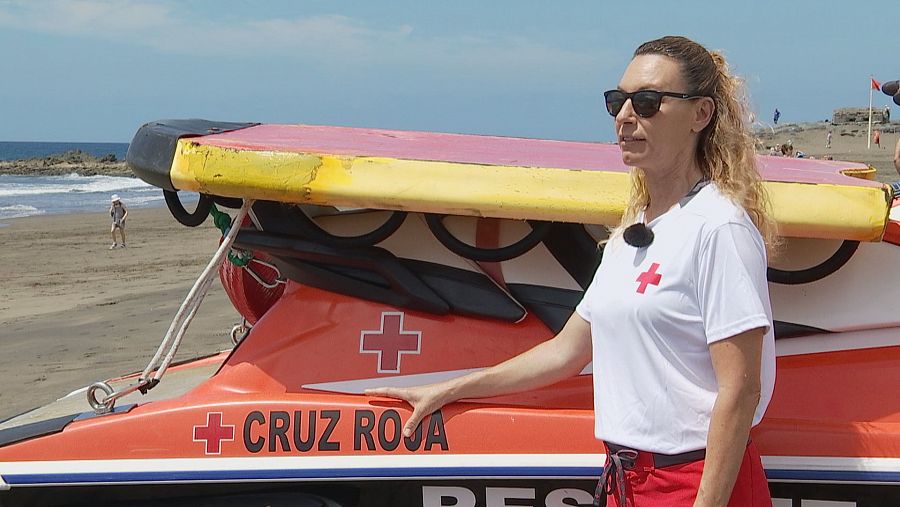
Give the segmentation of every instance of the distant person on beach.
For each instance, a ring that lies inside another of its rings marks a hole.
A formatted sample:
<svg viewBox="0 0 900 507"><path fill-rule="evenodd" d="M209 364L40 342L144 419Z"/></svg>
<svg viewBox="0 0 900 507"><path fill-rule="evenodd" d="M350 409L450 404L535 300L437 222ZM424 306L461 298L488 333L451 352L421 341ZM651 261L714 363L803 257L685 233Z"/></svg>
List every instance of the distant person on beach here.
<svg viewBox="0 0 900 507"><path fill-rule="evenodd" d="M110 247L110 249L120 248L126 248L125 223L128 212L118 195L113 194L111 198L111 204L109 209L109 213L112 219L111 232L113 243ZM121 238L121 243L117 242L116 237L116 231L119 231Z"/></svg>
<svg viewBox="0 0 900 507"><path fill-rule="evenodd" d="M900 140L899 138L895 147L895 151L893 159L894 167L900 176Z"/></svg>
<svg viewBox="0 0 900 507"><path fill-rule="evenodd" d="M880 148L881 146L880 142L881 136L881 134L879 130L875 130L873 133L873 141L876 146Z"/></svg>
<svg viewBox="0 0 900 507"><path fill-rule="evenodd" d="M778 123L778 121L781 115L780 111L776 108L774 112L774 115L773 120L775 125L779 124Z"/></svg>
<svg viewBox="0 0 900 507"><path fill-rule="evenodd" d="M893 162L895 169L900 176L900 140L899 138L896 144L893 158ZM896 181L890 183L893 193L894 198L900 197L900 181Z"/></svg>
<svg viewBox="0 0 900 507"><path fill-rule="evenodd" d="M828 131L826 139L826 146L825 144L826 149L830 149L831 148L832 140L832 131Z"/></svg>
<svg viewBox="0 0 900 507"><path fill-rule="evenodd" d="M789 157L794 157L794 149L792 145L792 141L788 140L787 142L781 145L781 150L782 156Z"/></svg>

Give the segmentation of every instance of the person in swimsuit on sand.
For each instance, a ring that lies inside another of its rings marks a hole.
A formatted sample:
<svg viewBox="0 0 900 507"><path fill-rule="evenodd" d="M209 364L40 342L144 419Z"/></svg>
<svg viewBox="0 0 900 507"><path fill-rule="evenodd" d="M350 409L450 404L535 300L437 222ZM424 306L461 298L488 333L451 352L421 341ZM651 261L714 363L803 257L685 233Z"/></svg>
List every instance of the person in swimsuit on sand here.
<svg viewBox="0 0 900 507"><path fill-rule="evenodd" d="M113 195L111 198L111 204L109 209L109 213L112 219L111 232L113 243L110 247L110 249L120 248L118 247L126 248L125 227L125 223L128 212L118 195ZM121 243L118 243L116 239L116 231L119 231L121 238Z"/></svg>

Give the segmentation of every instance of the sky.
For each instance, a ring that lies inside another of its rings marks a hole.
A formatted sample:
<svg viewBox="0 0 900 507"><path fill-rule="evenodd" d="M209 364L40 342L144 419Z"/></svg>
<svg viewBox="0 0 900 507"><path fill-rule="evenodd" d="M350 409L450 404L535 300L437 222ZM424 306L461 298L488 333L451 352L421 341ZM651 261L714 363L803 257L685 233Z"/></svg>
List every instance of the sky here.
<svg viewBox="0 0 900 507"><path fill-rule="evenodd" d="M830 119L834 108L868 106L870 75L882 82L900 78L894 3L885 1L856 2L823 0L679 1L614 2L603 0L361 0L357 1L131 0L0 0L0 141L128 142L142 123L165 118L202 118L214 120L336 125L589 141L613 141L612 122L603 105L602 92L614 87L639 43L669 34L683 35L724 53L734 72L746 80L751 106L761 121L769 122L777 106L783 123ZM889 97L876 92L875 106L893 105Z"/></svg>

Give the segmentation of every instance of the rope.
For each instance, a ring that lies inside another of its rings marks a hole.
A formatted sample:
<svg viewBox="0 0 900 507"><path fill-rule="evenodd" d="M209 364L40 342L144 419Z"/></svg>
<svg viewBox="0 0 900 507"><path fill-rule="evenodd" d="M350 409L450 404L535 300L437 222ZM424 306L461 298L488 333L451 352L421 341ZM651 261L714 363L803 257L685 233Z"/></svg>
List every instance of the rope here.
<svg viewBox="0 0 900 507"><path fill-rule="evenodd" d="M242 268L263 287L270 289L277 287L280 284L286 283L280 272L276 266L270 263L254 258L252 251L233 248L228 252L228 260L234 265ZM223 237L227 234L231 226L231 220L229 215L218 210L214 204L210 208L210 213L213 217L214 223L222 231ZM252 268L251 263L253 262L272 269L276 274L275 279L271 282L266 281L257 273Z"/></svg>
<svg viewBox="0 0 900 507"><path fill-rule="evenodd" d="M244 267L245 271L258 283L263 287L269 289L274 289L280 284L286 284L286 281L276 265L254 258L251 261L268 268L275 272L275 277L271 283L265 280L248 265Z"/></svg>
<svg viewBox="0 0 900 507"><path fill-rule="evenodd" d="M231 226L231 219L229 215L225 213L218 210L214 203L210 208L210 213L213 217L215 226L221 230L223 236L226 235Z"/></svg>
<svg viewBox="0 0 900 507"><path fill-rule="evenodd" d="M221 231L223 237L227 235L231 227L232 222L229 215L218 210L215 204L211 205L210 214L213 218L215 226ZM232 248L228 253L228 259L233 265L246 268L253 259L253 254L249 251ZM240 223L237 222L240 228Z"/></svg>
<svg viewBox="0 0 900 507"><path fill-rule="evenodd" d="M232 224L228 215L214 210L216 224L223 232L224 238L218 249L189 292L175 316L157 351L142 373L137 383L115 391L107 382L97 382L89 386L86 394L90 405L99 414L112 412L118 399L137 391L145 394L159 382L174 358L183 337L198 308L215 279L221 265L235 240L241 224L250 211L253 201L245 200ZM104 395L102 399L97 399L100 392ZM160 361L167 348L166 356ZM155 368L155 373L150 377ZM233 224L238 224L237 228Z"/></svg>
<svg viewBox="0 0 900 507"><path fill-rule="evenodd" d="M179 346L182 338L202 301L215 279L219 268L236 237L241 224L252 206L252 200L245 200L233 223L229 221L224 238L218 249L188 294L178 311L155 355L141 375L142 380L148 379L152 371L158 366L152 380L158 382L172 361ZM213 212L217 226L222 220L216 214L217 210ZM164 359L160 362L163 352L169 349ZM229 215L218 212L220 217Z"/></svg>

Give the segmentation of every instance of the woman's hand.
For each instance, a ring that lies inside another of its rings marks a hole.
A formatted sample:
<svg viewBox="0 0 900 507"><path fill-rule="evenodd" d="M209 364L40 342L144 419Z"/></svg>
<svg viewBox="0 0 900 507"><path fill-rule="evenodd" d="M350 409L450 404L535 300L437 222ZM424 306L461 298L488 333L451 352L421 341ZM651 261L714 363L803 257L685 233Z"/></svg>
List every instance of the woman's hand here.
<svg viewBox="0 0 900 507"><path fill-rule="evenodd" d="M405 388L379 388L365 390L366 395L387 397L407 401L413 408L413 412L403 428L403 436L410 437L424 417L436 411L446 404L462 399L481 398L497 396L540 388L578 374L590 361L592 348L589 323L574 312L561 332L551 340L543 342L519 355L490 368L477 370L464 376L434 384Z"/></svg>
<svg viewBox="0 0 900 507"><path fill-rule="evenodd" d="M413 407L413 411L402 430L404 437L411 437L417 427L425 416L433 413L449 402L455 401L449 395L450 388L442 384L432 384L407 388L393 388L389 387L372 389L366 389L365 394L369 396L380 396L403 400L407 402Z"/></svg>

